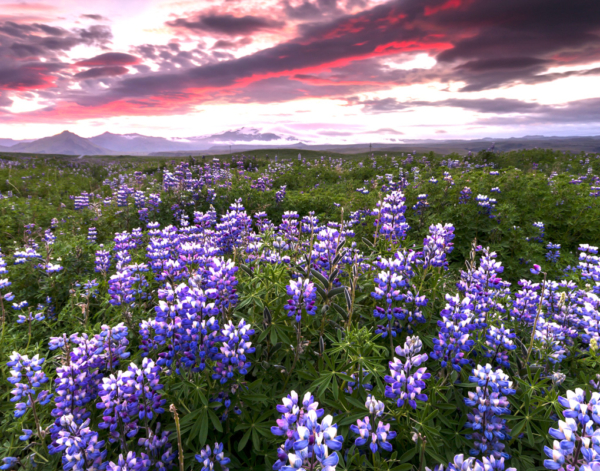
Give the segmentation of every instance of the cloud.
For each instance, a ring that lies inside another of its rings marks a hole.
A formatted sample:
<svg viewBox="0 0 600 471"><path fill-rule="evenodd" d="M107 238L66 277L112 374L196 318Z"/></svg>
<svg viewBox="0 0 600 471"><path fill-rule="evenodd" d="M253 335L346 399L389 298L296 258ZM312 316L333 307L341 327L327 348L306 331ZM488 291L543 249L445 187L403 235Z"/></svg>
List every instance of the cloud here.
<svg viewBox="0 0 600 471"><path fill-rule="evenodd" d="M233 41L221 39L215 42L211 49L237 49L245 46L252 43L252 38L248 37L244 37L239 39L240 40Z"/></svg>
<svg viewBox="0 0 600 471"><path fill-rule="evenodd" d="M0 108L5 107L9 107L12 105L13 101L14 100L10 99L8 95L4 92L0 92Z"/></svg>
<svg viewBox="0 0 600 471"><path fill-rule="evenodd" d="M81 14L80 17L97 21L108 21L108 18L98 14Z"/></svg>
<svg viewBox="0 0 600 471"><path fill-rule="evenodd" d="M104 66L122 66L139 64L142 61L137 57L130 54L114 52L109 52L93 57L93 58L81 61L75 63L76 66L87 66L91 67Z"/></svg>
<svg viewBox="0 0 600 471"><path fill-rule="evenodd" d="M289 0L284 0L282 3L285 13L288 18L300 20L317 20L325 18L328 16L340 15L344 13L338 4L337 0L317 0L313 2L308 0L304 0L299 5L295 6L292 5Z"/></svg>
<svg viewBox="0 0 600 471"><path fill-rule="evenodd" d="M363 105L363 110L369 113L385 113L411 110L420 107L455 107L478 112L484 114L495 114L500 116L478 118L476 123L488 125L507 125L557 123L600 123L600 97L573 101L563 104L542 104L513 99L500 98L494 99L450 99L439 101L415 101L400 102L392 98L366 100L361 101L354 97L348 97L348 103L354 105ZM510 114L510 117L501 115Z"/></svg>
<svg viewBox="0 0 600 471"><path fill-rule="evenodd" d="M481 124L492 125L504 125L511 124L515 125L532 124L569 124L600 123L600 98L590 98L588 99L576 100L560 105L545 105L541 106L532 112L509 118L501 116L485 118L480 121Z"/></svg>
<svg viewBox="0 0 600 471"><path fill-rule="evenodd" d="M21 93L32 90L51 99L55 98L49 90L62 88L58 84L68 85L70 65L62 61L68 52L77 46L83 45L93 47L105 47L112 37L110 29L95 25L89 27L70 30L50 25L38 23L22 24L8 21L0 23L0 90L8 90Z"/></svg>
<svg viewBox="0 0 600 471"><path fill-rule="evenodd" d="M374 133L385 134L404 135L405 133L404 132L395 130L391 128L382 128L372 132Z"/></svg>
<svg viewBox="0 0 600 471"><path fill-rule="evenodd" d="M229 37L248 36L256 33L260 31L271 30L283 27L286 23L276 20L262 17L247 15L238 17L230 14L199 14L193 18L180 18L166 23L173 28L184 28L195 32L229 36Z"/></svg>
<svg viewBox="0 0 600 471"><path fill-rule="evenodd" d="M104 77L112 77L127 74L129 70L125 67L119 66L108 66L104 67L98 67L92 68L82 72L75 74L75 78L79 80L92 79Z"/></svg>
<svg viewBox="0 0 600 471"><path fill-rule="evenodd" d="M365 112L370 113L387 113L407 110L411 111L420 107L455 107L475 111L479 113L508 114L541 112L548 109L549 105L544 105L534 102L530 102L514 99L502 98L488 99L484 98L476 99L467 99L455 98L437 101L425 101L419 100L399 101L394 98L371 99L367 100L360 100L356 97L352 96L347 99L349 105L362 105Z"/></svg>
<svg viewBox="0 0 600 471"><path fill-rule="evenodd" d="M209 36L207 42L198 37L198 44L181 46L176 37L168 44L143 44L132 48L128 53L109 52L110 28L98 25L82 30L69 31L40 23L21 24L6 22L0 24L0 65L12 71L28 67L33 70L32 83L39 84L46 99L55 103L41 114L65 117L70 111L75 116L87 116L81 108L96 109L97 116L142 113L166 114L194 108L201 103L273 103L309 98L348 98L348 104L361 104L366 113L409 111L419 106L450 106L488 114L518 113L542 116L546 108L532 102L507 99L468 99L468 92L553 81L567 77L597 74L599 70L571 70L549 74L550 68L591 64L600 60L600 38L597 21L600 16L600 2L572 0L567 6L563 0L504 0L500 2L485 0L391 0L369 8L361 1L310 0L290 2L282 0L277 8L260 16L256 12L231 14L227 5L168 21L167 25L177 34ZM401 86L432 83L464 83L464 97L434 102L418 101L400 102L393 98L367 100L358 98L359 94L395 89ZM73 75L66 73L61 59L65 52L80 44L104 48L105 53L75 65L96 68ZM93 74L133 65L138 74L113 74L108 88L98 86L92 81L85 82L85 91L68 89L69 80L80 80L80 74ZM428 68L405 70L392 67L395 60L403 61L423 53L435 58L436 64ZM257 49L261 43L254 37L265 30L280 42L241 56L235 55L235 50L252 42ZM297 36L291 39L277 30L285 26L286 31L295 29ZM55 69L43 69L40 58L49 59ZM19 77L9 81L13 85L26 80L24 69Z"/></svg>
<svg viewBox="0 0 600 471"><path fill-rule="evenodd" d="M16 91L35 90L42 90L53 86L57 78L56 73L62 71L68 66L58 63L29 62L20 66L12 66L4 67L0 65L0 89Z"/></svg>

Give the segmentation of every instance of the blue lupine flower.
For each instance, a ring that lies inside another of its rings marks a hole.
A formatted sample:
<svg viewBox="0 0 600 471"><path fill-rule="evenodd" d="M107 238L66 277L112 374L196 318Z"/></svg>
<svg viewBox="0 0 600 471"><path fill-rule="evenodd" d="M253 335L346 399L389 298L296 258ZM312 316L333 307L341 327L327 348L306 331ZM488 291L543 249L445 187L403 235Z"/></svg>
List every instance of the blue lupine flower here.
<svg viewBox="0 0 600 471"><path fill-rule="evenodd" d="M228 471L229 469L227 466L231 460L225 456L223 450L223 443L216 443L211 451L211 447L207 445L205 449L201 450L200 454L195 455L197 461L201 463L202 465L201 471L213 471L215 463L218 463L223 471Z"/></svg>
<svg viewBox="0 0 600 471"><path fill-rule="evenodd" d="M468 398L464 398L465 404L473 408L471 413L467 414L467 420L465 427L473 430L473 434L467 434L466 438L474 441L474 447L469 451L473 455L483 454L485 456L492 456L496 459L511 457L504 451L505 445L502 441L510 439L510 430L506 425L506 421L497 416L510 414L510 405L506 397L500 394L516 394L507 375L500 369L494 370L489 363L484 367L477 365L468 380L477 384L476 391L468 393Z"/></svg>
<svg viewBox="0 0 600 471"><path fill-rule="evenodd" d="M317 291L314 283L313 283L307 278L305 279L299 278L295 280L291 280L287 286L287 294L292 297L283 308L288 311L288 316L295 316L296 322L300 322L302 318L302 309L304 309L306 313L313 316L316 315L317 308L316 303L316 297Z"/></svg>
<svg viewBox="0 0 600 471"><path fill-rule="evenodd" d="M419 368L413 372L413 368L419 366L428 359L427 354L420 354L422 343L418 336L407 337L404 348L398 346L395 350L398 355L405 358L404 363L396 356L393 361L389 362L391 374L384 378L387 384L385 388L385 396L396 401L397 407L403 407L406 403L416 410L417 406L417 401L427 401L428 397L422 392L426 387L424 380L429 379L431 375L426 372L426 367Z"/></svg>

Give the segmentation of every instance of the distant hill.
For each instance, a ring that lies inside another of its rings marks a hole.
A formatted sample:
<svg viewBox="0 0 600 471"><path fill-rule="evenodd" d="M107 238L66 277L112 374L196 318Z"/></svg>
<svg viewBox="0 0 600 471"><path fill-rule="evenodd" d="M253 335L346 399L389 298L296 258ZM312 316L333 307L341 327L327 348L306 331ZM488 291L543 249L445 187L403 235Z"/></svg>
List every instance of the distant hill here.
<svg viewBox="0 0 600 471"><path fill-rule="evenodd" d="M182 145L178 142L159 137L154 137L137 134L127 134L123 135L106 132L102 134L90 138L87 140L96 145L121 154L145 154L151 152L160 150L167 151L176 151L185 149L187 145Z"/></svg>
<svg viewBox="0 0 600 471"><path fill-rule="evenodd" d="M34 141L30 139L28 140L17 140L9 138L0 138L0 146L6 147L10 147L20 143L27 142L31 142Z"/></svg>
<svg viewBox="0 0 600 471"><path fill-rule="evenodd" d="M106 132L100 135L89 138L89 141L97 145L121 154L143 154L157 152L175 152L198 151L208 149L216 143L228 143L232 144L252 142L258 144L265 142L279 142L279 144L286 144L292 142L299 142L296 138L279 136L273 133L263 133L257 128L241 128L236 130L204 136L171 139L133 134L117 134Z"/></svg>
<svg viewBox="0 0 600 471"><path fill-rule="evenodd" d="M463 155L469 152L475 153L490 148L493 144L495 151L505 151L540 148L577 152L591 152L600 153L600 136L561 137L533 136L503 139L484 138L472 140L412 140L404 139L396 143L350 144L339 145L325 144L308 144L293 136L285 136L261 131L256 128L241 128L211 135L183 138L167 138L147 136L139 134L116 134L108 132L86 139L68 131L52 136L36 140L17 141L10 139L0 139L0 152L79 155L128 155L177 156L211 154L225 154L230 152L243 152L262 149L302 149L352 154L368 152L435 152L441 154L457 153Z"/></svg>
<svg viewBox="0 0 600 471"><path fill-rule="evenodd" d="M77 155L111 155L113 152L97 145L88 140L68 131L63 131L62 133L30 142L22 142L8 148L9 152L33 153L50 154Z"/></svg>

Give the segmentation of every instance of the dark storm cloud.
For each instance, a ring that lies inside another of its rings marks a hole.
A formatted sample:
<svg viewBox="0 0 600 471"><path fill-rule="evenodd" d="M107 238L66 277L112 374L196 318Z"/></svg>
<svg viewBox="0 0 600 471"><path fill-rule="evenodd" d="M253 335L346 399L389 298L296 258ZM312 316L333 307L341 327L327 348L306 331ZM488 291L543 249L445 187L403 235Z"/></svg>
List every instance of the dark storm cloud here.
<svg viewBox="0 0 600 471"><path fill-rule="evenodd" d="M228 14L201 14L192 18L180 18L166 23L173 28L183 28L194 31L234 37L251 35L259 31L270 30L283 27L285 23L272 19L249 15L238 17Z"/></svg>

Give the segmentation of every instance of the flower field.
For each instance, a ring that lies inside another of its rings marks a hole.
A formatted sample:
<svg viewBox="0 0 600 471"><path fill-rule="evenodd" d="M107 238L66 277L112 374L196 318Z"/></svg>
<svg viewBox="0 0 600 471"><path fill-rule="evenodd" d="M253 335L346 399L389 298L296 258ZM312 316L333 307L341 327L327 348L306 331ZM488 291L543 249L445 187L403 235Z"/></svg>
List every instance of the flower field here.
<svg viewBox="0 0 600 471"><path fill-rule="evenodd" d="M53 470L279 470L283 471L418 470L600 470L600 156L539 150L498 153L491 150L472 155L396 154L346 156L292 151L178 159L130 158L84 161L62 157L0 157L0 411L0 469Z"/></svg>

